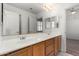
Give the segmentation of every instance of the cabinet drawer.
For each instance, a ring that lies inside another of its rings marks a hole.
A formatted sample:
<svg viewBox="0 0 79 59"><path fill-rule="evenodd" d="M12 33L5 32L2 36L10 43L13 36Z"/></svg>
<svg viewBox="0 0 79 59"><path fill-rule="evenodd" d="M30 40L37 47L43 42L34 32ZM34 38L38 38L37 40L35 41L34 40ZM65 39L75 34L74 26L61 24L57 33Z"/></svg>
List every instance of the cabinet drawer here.
<svg viewBox="0 0 79 59"><path fill-rule="evenodd" d="M54 47L55 46L51 45L47 47L46 48L46 55L48 55L53 52L54 52Z"/></svg>
<svg viewBox="0 0 79 59"><path fill-rule="evenodd" d="M52 39L46 40L46 47L54 43L53 37Z"/></svg>

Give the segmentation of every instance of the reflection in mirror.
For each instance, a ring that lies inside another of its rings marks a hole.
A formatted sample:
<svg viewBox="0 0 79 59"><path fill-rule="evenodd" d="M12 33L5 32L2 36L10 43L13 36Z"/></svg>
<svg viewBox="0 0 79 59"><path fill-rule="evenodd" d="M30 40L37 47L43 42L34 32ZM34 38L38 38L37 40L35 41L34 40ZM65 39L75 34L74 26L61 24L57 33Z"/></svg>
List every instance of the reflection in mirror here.
<svg viewBox="0 0 79 59"><path fill-rule="evenodd" d="M34 33L43 32L43 31L45 32L45 30L46 30L47 31L51 30L52 28L55 29L53 28L58 28L59 27L59 23L57 21L57 16L55 16L47 18L44 20L44 16L40 16L42 17L41 19L39 14L38 16L38 14L44 11L45 13L46 10L42 9L44 8L41 8L43 4L44 3L39 4L41 3L33 3L35 4L31 3L27 4L28 3L4 3L3 5L2 12L3 10L2 17L3 15L2 22L2 33L3 31L2 35L21 35L30 33ZM44 31L43 28L44 29L45 29Z"/></svg>
<svg viewBox="0 0 79 59"><path fill-rule="evenodd" d="M4 13L3 20L3 35L18 35L19 33L19 14L11 11L9 11L5 9L4 10L3 15Z"/></svg>
<svg viewBox="0 0 79 59"><path fill-rule="evenodd" d="M27 33L36 33L36 17L34 16L29 16L28 22L29 24L28 23L28 28L29 32Z"/></svg>
<svg viewBox="0 0 79 59"><path fill-rule="evenodd" d="M58 16L53 16L55 17L51 17L52 28L59 28L59 21Z"/></svg>
<svg viewBox="0 0 79 59"><path fill-rule="evenodd" d="M43 22L42 18L38 19L37 20L37 32L42 32L43 30Z"/></svg>
<svg viewBox="0 0 79 59"><path fill-rule="evenodd" d="M56 22L57 20L55 15L54 17L49 18L51 19L51 26L52 28L56 28Z"/></svg>
<svg viewBox="0 0 79 59"><path fill-rule="evenodd" d="M53 28L51 29L59 28L59 21L57 20L59 20L57 16L52 16L54 17L46 18L45 21L45 25L46 29L50 29Z"/></svg>
<svg viewBox="0 0 79 59"><path fill-rule="evenodd" d="M29 25L29 16L25 15L22 14L21 17L21 22L20 27L22 27L18 30L21 30L21 35L24 34L30 33L29 32L29 28L28 30L29 26L28 23Z"/></svg>
<svg viewBox="0 0 79 59"><path fill-rule="evenodd" d="M45 21L45 23L46 27L45 25L46 29L50 29L51 27L51 22L50 18L46 18Z"/></svg>
<svg viewBox="0 0 79 59"><path fill-rule="evenodd" d="M10 5L9 3L7 4L8 3L3 3L3 9L2 7L3 14L2 12L3 16L3 17L2 21L3 19L2 24L3 24L2 29L2 35L6 35L4 36L9 35L21 35L29 33L36 33L37 31L37 27L36 29L37 23L36 19L37 19L35 14L29 11L22 9L19 7L14 6L14 3ZM26 5L27 7L27 2ZM18 3L17 4L18 6ZM30 5L30 4L29 3L29 5ZM8 7L9 7L9 8L8 9Z"/></svg>

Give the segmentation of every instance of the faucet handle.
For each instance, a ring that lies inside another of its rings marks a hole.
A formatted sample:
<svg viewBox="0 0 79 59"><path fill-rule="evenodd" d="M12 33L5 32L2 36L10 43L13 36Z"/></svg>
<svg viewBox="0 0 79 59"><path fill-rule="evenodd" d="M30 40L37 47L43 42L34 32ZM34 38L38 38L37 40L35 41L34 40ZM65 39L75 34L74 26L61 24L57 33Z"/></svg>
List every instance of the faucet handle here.
<svg viewBox="0 0 79 59"><path fill-rule="evenodd" d="M25 37L23 36L21 36L20 39L21 40L25 39Z"/></svg>

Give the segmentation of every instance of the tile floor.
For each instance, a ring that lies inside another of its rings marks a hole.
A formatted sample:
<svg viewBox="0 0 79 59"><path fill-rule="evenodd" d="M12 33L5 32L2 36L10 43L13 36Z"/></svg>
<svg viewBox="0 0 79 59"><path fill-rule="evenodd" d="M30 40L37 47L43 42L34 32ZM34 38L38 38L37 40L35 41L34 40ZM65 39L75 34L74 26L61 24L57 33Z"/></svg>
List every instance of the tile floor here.
<svg viewBox="0 0 79 59"><path fill-rule="evenodd" d="M67 45L66 44L67 49L67 53L71 54L75 56L79 56L79 40L69 39L67 39L67 43L66 41Z"/></svg>
<svg viewBox="0 0 79 59"><path fill-rule="evenodd" d="M61 52L56 56L73 56L73 55L63 52Z"/></svg>

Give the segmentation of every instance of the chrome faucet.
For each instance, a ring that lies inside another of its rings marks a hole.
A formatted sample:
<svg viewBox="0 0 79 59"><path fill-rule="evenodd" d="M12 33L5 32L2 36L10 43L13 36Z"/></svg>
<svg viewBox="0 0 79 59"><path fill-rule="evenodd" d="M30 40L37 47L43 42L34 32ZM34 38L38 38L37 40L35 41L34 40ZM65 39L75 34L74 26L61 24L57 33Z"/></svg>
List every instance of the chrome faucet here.
<svg viewBox="0 0 79 59"><path fill-rule="evenodd" d="M20 40L24 40L25 38L26 37L22 36L21 35Z"/></svg>

